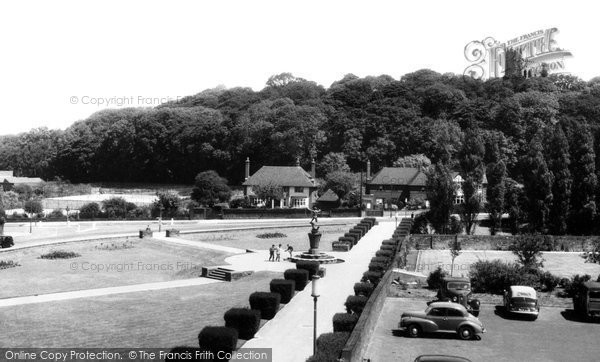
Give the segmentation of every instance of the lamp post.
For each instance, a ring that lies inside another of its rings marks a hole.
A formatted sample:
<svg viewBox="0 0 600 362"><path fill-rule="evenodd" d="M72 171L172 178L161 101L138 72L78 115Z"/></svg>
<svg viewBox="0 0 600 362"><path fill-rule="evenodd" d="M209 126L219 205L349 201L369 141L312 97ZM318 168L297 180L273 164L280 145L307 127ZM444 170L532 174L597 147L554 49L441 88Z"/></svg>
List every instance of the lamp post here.
<svg viewBox="0 0 600 362"><path fill-rule="evenodd" d="M161 204L159 206L159 232L161 232L162 224L162 213L164 209L164 207L161 202Z"/></svg>
<svg viewBox="0 0 600 362"><path fill-rule="evenodd" d="M320 278L317 274L312 277L312 291L311 296L313 297L314 305L314 310L313 333L313 355L316 355L317 328L317 301L320 294L319 282Z"/></svg>

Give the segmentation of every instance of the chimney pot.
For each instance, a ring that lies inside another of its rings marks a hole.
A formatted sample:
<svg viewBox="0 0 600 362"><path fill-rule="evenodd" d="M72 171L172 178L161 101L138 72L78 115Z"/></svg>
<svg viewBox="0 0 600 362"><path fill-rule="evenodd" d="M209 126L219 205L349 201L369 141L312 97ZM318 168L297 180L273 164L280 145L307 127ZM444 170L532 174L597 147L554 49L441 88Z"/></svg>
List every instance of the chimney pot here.
<svg viewBox="0 0 600 362"><path fill-rule="evenodd" d="M249 177L250 167L250 161L248 156L245 162L245 179L246 181Z"/></svg>

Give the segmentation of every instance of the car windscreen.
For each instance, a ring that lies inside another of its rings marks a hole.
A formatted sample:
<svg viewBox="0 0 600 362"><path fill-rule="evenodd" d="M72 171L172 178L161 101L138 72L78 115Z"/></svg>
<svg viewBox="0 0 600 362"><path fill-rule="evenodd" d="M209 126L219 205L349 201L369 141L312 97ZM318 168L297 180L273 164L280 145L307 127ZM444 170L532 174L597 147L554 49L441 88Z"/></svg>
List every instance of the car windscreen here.
<svg viewBox="0 0 600 362"><path fill-rule="evenodd" d="M511 302L515 304L528 305L535 305L536 301L536 299L531 298L517 297L513 297L512 299L511 297Z"/></svg>
<svg viewBox="0 0 600 362"><path fill-rule="evenodd" d="M600 290L590 290L589 293L589 298L594 299L600 299Z"/></svg>
<svg viewBox="0 0 600 362"><path fill-rule="evenodd" d="M449 289L462 290L469 290L470 288L470 284L465 282L449 282L447 285L448 290Z"/></svg>

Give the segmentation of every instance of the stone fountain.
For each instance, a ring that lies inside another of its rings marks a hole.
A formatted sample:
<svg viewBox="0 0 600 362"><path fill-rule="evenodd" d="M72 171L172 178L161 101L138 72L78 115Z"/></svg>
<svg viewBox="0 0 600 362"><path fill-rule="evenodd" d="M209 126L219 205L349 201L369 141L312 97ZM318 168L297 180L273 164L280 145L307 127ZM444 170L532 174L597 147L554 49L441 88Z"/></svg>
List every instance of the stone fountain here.
<svg viewBox="0 0 600 362"><path fill-rule="evenodd" d="M325 264L340 263L344 260L339 259L320 251L319 247L320 241L322 235L319 231L318 220L318 214L320 211L315 207L311 210L312 214L312 218L310 222L311 226L311 231L308 235L310 247L308 251L298 255L292 257L291 260L293 262L304 261L317 262L321 264Z"/></svg>

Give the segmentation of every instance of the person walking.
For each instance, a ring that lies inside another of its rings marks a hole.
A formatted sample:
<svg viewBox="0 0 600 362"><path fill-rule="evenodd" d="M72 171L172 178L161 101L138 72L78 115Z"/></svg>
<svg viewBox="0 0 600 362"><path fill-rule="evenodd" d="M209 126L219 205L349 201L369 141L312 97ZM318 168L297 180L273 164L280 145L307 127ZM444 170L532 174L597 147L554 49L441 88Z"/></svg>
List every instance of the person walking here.
<svg viewBox="0 0 600 362"><path fill-rule="evenodd" d="M269 250L269 261L275 261L275 246L273 243Z"/></svg>
<svg viewBox="0 0 600 362"><path fill-rule="evenodd" d="M282 246L283 245L279 244L275 251L276 255L276 261L279 262L280 262L282 247Z"/></svg>

